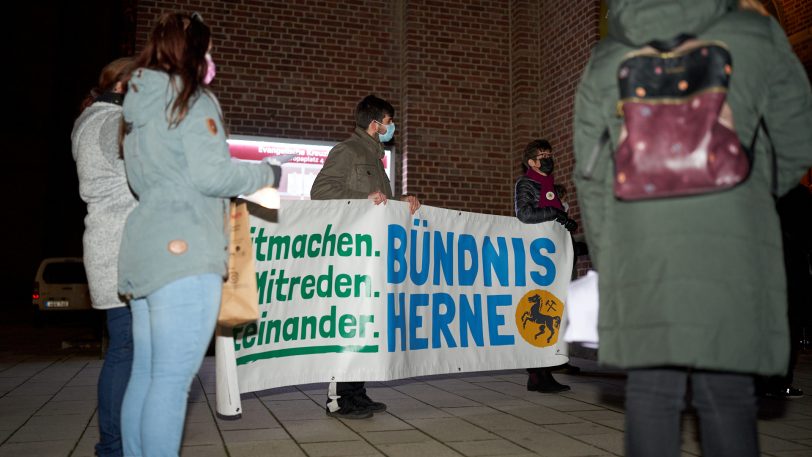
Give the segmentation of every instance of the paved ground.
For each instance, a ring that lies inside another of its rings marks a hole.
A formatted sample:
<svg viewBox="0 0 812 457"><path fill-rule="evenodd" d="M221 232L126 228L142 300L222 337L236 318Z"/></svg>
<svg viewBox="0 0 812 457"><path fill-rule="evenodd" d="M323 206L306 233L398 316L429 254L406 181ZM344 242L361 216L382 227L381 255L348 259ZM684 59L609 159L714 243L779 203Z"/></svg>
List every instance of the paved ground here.
<svg viewBox="0 0 812 457"><path fill-rule="evenodd" d="M584 371L578 376L556 375L559 380L572 385L572 391L558 396L525 391L526 374L520 370L425 377L369 384L371 397L388 403L390 411L362 421L341 421L324 416L325 384L303 385L243 395L244 417L234 422L215 419L214 358L209 356L192 386L182 456L395 456L439 457L446 456L622 456L623 424L623 374L598 368L591 360L573 359ZM94 390L101 363L93 346L55 350L55 355L21 355L3 348L0 352L0 456L92 456L98 433ZM763 456L812 456L812 396L799 399L762 401L759 429ZM687 413L684 420L684 456L699 454L693 417ZM796 376L798 385L812 393L812 354L804 354Z"/></svg>

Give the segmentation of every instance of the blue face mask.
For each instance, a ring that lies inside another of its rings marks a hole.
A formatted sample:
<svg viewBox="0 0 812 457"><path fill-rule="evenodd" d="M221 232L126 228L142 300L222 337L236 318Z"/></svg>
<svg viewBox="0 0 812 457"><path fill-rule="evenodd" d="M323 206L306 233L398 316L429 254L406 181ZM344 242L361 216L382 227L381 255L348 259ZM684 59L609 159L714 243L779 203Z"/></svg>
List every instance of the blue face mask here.
<svg viewBox="0 0 812 457"><path fill-rule="evenodd" d="M395 125L396 124L392 123L385 125L377 121L379 125L386 127L386 132L383 134L379 134L379 139L381 143L385 143L389 141L393 138L395 131Z"/></svg>

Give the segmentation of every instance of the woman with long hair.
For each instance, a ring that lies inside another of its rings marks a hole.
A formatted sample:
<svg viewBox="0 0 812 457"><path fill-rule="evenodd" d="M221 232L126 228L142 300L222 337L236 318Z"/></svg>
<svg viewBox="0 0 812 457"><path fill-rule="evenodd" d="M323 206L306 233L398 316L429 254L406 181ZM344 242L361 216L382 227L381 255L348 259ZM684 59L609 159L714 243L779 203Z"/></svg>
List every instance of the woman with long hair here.
<svg viewBox="0 0 812 457"><path fill-rule="evenodd" d="M119 267L119 292L129 298L133 317L134 362L123 405L122 422L125 456L156 456L177 455L180 446L190 384L201 363L215 327L227 257L226 217L229 197L250 193L267 186L276 187L281 174L278 165L237 163L230 160L221 111L217 100L208 87L216 71L210 55L211 31L197 14L166 13L159 18L136 62L124 104L123 152L129 183L140 202L128 218L121 247Z"/></svg>

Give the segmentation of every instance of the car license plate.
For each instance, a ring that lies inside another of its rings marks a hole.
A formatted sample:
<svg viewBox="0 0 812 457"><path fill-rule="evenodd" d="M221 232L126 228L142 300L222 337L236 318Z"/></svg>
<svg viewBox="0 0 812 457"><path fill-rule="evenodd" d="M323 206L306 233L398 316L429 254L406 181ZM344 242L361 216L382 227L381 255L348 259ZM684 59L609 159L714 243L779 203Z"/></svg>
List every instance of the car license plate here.
<svg viewBox="0 0 812 457"><path fill-rule="evenodd" d="M69 301L65 300L52 300L50 301L46 301L45 306L46 304L46 308L64 308L69 307Z"/></svg>

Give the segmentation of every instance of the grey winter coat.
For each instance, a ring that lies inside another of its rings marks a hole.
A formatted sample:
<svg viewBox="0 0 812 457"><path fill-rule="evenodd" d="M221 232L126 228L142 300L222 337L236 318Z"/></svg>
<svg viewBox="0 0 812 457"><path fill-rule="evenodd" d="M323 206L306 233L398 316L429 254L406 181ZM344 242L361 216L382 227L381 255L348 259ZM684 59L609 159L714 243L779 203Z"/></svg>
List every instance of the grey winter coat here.
<svg viewBox="0 0 812 457"><path fill-rule="evenodd" d="M87 205L83 238L83 257L93 308L106 309L125 306L119 297L117 284L118 256L122 233L127 216L137 203L128 186L123 162L120 158L118 139L122 107L113 103L97 102L84 110L76 121L71 135L73 156L77 166L80 196Z"/></svg>
<svg viewBox="0 0 812 457"><path fill-rule="evenodd" d="M590 254L600 274L599 359L605 363L629 368L668 365L769 375L782 373L787 369L789 341L787 322L785 280L779 222L771 190L773 169L766 135L758 133L752 174L746 182L730 190L699 196L623 203L612 196L613 169L608 148L601 152L592 179L584 179L584 169L603 129L609 126L612 145L616 145L622 121L616 114L618 66L625 54L655 39L666 40L682 32L698 34L698 38L726 42L732 57L733 70L728 95L740 141L748 146L762 117L768 127L777 156L778 192L783 194L795 185L812 161L812 95L806 74L790 47L783 30L774 19L736 9L736 0L616 0L609 3L610 36L595 47L576 96L574 139L576 164L574 172Z"/></svg>

